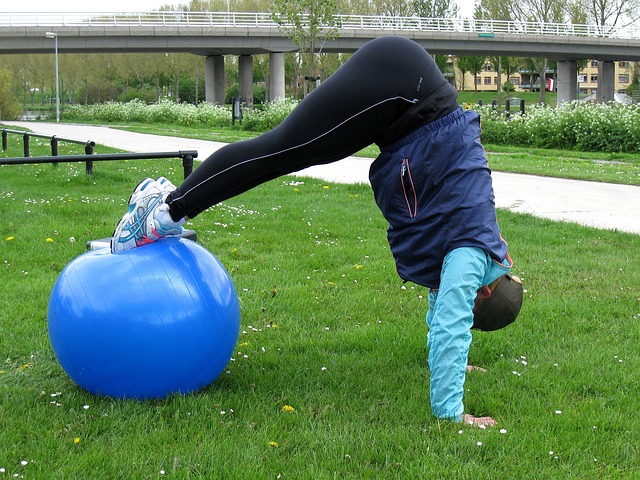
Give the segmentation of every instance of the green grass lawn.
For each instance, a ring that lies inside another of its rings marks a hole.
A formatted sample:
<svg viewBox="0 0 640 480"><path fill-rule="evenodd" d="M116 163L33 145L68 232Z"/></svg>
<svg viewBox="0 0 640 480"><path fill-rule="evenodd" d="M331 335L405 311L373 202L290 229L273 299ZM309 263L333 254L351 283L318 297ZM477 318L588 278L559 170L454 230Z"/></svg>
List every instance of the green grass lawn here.
<svg viewBox="0 0 640 480"><path fill-rule="evenodd" d="M63 266L85 251L86 241L109 236L124 209L132 188L143 177L164 175L179 183L183 171L179 160L99 162L92 177L85 176L83 164L0 166L0 281L5 287L0 302L0 478L67 479L103 478L346 479L374 478L451 479L640 479L639 415L640 403L640 296L640 236L558 223L499 210L499 221L526 290L525 303L517 323L500 332L475 334L469 361L486 368L488 373L471 372L465 382L467 412L495 417L499 425L485 430L436 420L430 414L425 320L427 290L398 280L386 241L386 226L368 186L328 184L319 180L282 177L215 207L190 222L201 243L219 258L233 278L241 303L241 334L232 363L212 385L194 394L152 401L126 401L94 396L76 386L57 363L47 335L47 297Z"/></svg>

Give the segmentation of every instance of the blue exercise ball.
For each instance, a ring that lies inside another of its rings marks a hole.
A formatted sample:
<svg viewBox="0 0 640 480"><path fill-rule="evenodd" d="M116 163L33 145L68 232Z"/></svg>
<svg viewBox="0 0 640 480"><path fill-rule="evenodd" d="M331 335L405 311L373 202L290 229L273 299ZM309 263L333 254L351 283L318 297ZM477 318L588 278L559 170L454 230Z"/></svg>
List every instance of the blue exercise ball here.
<svg viewBox="0 0 640 480"><path fill-rule="evenodd" d="M152 399L196 391L212 383L224 369L231 357L237 341L240 325L239 303L235 288L226 270L215 256L199 244L183 238L167 238L148 245L113 255L108 248L86 252L69 263L60 274L53 288L48 305L48 332L54 352L63 369L78 385L95 394L118 398Z"/></svg>

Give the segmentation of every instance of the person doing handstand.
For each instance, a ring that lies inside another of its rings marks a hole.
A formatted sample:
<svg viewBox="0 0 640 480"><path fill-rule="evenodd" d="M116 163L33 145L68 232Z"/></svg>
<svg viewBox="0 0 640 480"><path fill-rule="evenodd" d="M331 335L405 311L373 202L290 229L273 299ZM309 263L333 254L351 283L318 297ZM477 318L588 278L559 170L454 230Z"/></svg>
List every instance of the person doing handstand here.
<svg viewBox="0 0 640 480"><path fill-rule="evenodd" d="M132 193L128 211L117 225L110 245L114 254L181 232L182 224L212 206L277 177L312 166L340 160L373 143L379 146L381 152L370 167L369 177L377 205L388 222L388 240L400 278L429 288L427 312L431 408L436 418L493 426L493 418L465 414L462 396L473 329L494 330L515 321L522 303L522 287L518 279L510 274L512 262L498 226L491 175L480 139L479 113L459 108L456 89L446 80L427 51L414 41L400 37L382 37L369 42L356 51L339 69L295 107L279 126L253 139L227 145L213 153L177 187L165 178L143 180Z"/></svg>

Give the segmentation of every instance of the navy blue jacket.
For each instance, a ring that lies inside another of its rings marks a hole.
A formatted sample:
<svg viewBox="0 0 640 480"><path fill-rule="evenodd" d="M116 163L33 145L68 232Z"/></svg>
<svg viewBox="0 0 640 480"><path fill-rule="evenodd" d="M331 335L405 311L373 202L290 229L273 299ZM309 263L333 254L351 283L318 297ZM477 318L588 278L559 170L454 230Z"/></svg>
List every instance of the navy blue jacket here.
<svg viewBox="0 0 640 480"><path fill-rule="evenodd" d="M404 280L435 289L439 287L442 264L447 253L458 247L480 247L498 262L507 255L507 243L501 238L496 216L491 177L484 150L480 142L480 118L475 111L458 109L418 129L399 140L382 148L381 153L371 166L369 175L376 202L389 224L388 238L399 276Z"/></svg>

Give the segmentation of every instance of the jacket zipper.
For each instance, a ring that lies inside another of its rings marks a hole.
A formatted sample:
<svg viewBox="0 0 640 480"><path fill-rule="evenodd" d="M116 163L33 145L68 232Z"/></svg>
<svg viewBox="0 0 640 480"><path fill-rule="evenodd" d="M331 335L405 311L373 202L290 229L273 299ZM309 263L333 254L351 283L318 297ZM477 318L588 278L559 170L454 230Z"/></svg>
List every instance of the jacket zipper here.
<svg viewBox="0 0 640 480"><path fill-rule="evenodd" d="M401 182L404 196L410 218L414 218L417 214L418 206L416 191L410 169L409 160L405 158L402 162L401 171Z"/></svg>

